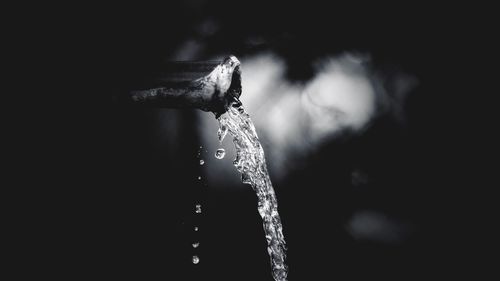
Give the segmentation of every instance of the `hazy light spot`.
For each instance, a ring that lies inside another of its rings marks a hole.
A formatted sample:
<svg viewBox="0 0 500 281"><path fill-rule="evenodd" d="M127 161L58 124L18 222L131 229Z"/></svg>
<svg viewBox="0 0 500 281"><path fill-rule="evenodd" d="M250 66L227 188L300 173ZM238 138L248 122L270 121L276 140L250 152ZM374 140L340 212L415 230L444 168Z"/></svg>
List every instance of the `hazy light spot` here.
<svg viewBox="0 0 500 281"><path fill-rule="evenodd" d="M198 264L200 261L199 257L195 255L192 257L192 263L194 264Z"/></svg>

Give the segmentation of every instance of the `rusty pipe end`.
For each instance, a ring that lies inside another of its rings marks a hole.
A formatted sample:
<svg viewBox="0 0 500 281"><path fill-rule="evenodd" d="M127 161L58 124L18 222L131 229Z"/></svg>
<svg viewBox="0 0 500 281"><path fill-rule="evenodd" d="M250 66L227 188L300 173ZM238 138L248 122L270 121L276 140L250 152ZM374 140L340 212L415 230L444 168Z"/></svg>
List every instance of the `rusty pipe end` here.
<svg viewBox="0 0 500 281"><path fill-rule="evenodd" d="M175 81L170 81L163 86L150 89L135 91L130 92L128 100L134 104L147 105L153 107L180 108L197 108L209 112L213 112L217 117L226 112L228 107L235 103L239 103L239 98L242 92L240 61L232 55L227 57L217 65L213 69L210 73L197 79L179 82ZM190 62L184 62L184 69Z"/></svg>
<svg viewBox="0 0 500 281"><path fill-rule="evenodd" d="M203 78L208 80L207 85L213 84L216 85L214 91L211 95L211 99L208 101L206 110L202 108L201 109L206 111L210 111L216 114L217 117L224 113L231 104L235 103L239 103L239 98L242 92L240 61L234 56L229 56L222 61L211 73Z"/></svg>

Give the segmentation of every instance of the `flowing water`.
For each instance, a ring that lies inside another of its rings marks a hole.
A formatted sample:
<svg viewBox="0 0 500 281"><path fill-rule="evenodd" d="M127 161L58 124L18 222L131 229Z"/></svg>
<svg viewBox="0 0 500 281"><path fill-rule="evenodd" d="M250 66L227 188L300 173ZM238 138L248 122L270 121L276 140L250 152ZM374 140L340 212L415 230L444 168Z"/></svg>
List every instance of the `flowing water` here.
<svg viewBox="0 0 500 281"><path fill-rule="evenodd" d="M218 136L221 143L228 131L233 138L233 142L236 149L236 157L233 163L237 169L242 175L242 182L246 184L250 184L256 193L258 200L258 211L263 221L263 226L268 246L267 250L270 257L273 278L277 281L286 281L287 277L288 269L285 263L286 253L286 245L282 231L282 225L278 210L277 200L275 194L267 169L263 149L260 143L252 121L239 101L228 108L227 112L221 115L218 119L219 125Z"/></svg>

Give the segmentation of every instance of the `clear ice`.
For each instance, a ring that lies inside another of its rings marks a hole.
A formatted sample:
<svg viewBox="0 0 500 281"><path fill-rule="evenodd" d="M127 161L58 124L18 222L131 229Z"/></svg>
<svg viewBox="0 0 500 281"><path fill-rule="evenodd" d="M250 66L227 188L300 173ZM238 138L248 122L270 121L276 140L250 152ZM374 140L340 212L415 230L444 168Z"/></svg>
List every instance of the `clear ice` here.
<svg viewBox="0 0 500 281"><path fill-rule="evenodd" d="M286 255L286 245L282 231L282 226L280 217L278 211L278 206L276 196L268 173L263 149L260 143L253 123L240 102L230 105L227 111L218 118L219 128L217 134L221 143L228 131L233 138L233 142L236 149L236 157L233 163L242 176L242 182L250 185L256 193L258 200L258 211L263 221L263 226L268 246L267 250L270 257L273 278L277 281L287 281L288 268L285 263Z"/></svg>

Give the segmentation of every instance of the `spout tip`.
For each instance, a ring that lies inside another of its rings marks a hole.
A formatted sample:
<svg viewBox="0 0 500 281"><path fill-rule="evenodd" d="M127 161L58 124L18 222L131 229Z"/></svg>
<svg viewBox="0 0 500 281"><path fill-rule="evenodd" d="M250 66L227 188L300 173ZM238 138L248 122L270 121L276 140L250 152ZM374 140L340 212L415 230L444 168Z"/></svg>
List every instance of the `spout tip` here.
<svg viewBox="0 0 500 281"><path fill-rule="evenodd" d="M224 59L216 69L208 76L208 80L214 81L217 90L210 100L211 106L210 110L219 116L225 112L233 103L237 102L242 92L241 81L240 61L232 54Z"/></svg>
<svg viewBox="0 0 500 281"><path fill-rule="evenodd" d="M230 85L225 95L226 102L225 103L225 109L233 103L238 102L242 92L241 73L240 67L241 63L236 57L231 55L224 61L230 64L232 68L232 72L230 80Z"/></svg>
<svg viewBox="0 0 500 281"><path fill-rule="evenodd" d="M234 55L230 55L224 59L222 63L223 65L227 65L232 68L235 68L241 64L241 63Z"/></svg>

